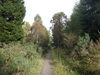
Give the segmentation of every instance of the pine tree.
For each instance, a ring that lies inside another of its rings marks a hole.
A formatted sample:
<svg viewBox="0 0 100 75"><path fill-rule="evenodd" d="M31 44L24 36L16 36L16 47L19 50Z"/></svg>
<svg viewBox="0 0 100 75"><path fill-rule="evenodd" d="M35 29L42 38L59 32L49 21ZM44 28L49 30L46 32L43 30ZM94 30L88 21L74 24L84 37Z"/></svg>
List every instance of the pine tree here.
<svg viewBox="0 0 100 75"><path fill-rule="evenodd" d="M80 24L84 27L83 30L85 33L89 33L90 37L95 40L97 40L100 36L99 32L100 30L100 0L80 0L79 13L80 11L79 15L80 13L79 18L80 16Z"/></svg>
<svg viewBox="0 0 100 75"><path fill-rule="evenodd" d="M4 43L8 43L12 42L21 41L22 40L24 36L23 35L23 28L22 30L23 19L25 15L25 11L24 2L23 0L0 0L0 42Z"/></svg>

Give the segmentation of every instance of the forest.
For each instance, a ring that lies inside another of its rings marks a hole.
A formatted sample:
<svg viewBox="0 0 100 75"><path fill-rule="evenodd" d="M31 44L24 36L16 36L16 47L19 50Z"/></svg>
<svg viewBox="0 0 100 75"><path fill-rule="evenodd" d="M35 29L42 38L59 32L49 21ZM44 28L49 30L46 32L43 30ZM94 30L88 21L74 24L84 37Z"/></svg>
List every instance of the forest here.
<svg viewBox="0 0 100 75"><path fill-rule="evenodd" d="M23 20L25 16L26 11L26 7L24 5L24 0L0 0L0 75L51 75L49 74L41 74L41 70L45 61L46 54L50 51L51 51L51 59L47 59L51 61L52 61L53 68L54 72L54 75L100 75L100 0L80 0L74 7L73 13L72 13L70 18L67 18L67 17L66 13L62 12L58 12L53 15L51 20L49 21L51 24L50 30L46 30L48 29L43 24L42 17L38 14L34 17L32 26L29 22L24 22Z"/></svg>

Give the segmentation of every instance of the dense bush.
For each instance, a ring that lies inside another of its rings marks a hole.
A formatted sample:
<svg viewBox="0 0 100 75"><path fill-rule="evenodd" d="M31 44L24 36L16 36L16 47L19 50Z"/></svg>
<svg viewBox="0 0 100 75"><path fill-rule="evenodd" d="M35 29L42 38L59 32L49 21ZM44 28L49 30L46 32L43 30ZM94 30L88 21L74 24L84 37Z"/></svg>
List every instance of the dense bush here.
<svg viewBox="0 0 100 75"><path fill-rule="evenodd" d="M77 44L74 49L75 51L74 56L73 54L74 59L80 62L79 64L81 65L76 67L78 68L78 69L80 73L84 74L85 75L99 75L100 73L100 67L99 69L100 63L100 59L99 61L100 55L100 41L97 41L95 44L94 42L90 40L90 38L88 34L84 34L86 35L83 37L79 37L79 39L77 43Z"/></svg>
<svg viewBox="0 0 100 75"><path fill-rule="evenodd" d="M82 37L79 37L79 39L77 43L77 44L74 49L78 54L78 56L79 54L81 59L81 56L87 56L88 54L88 50L87 49L89 45L90 39L89 35L88 34L84 34L86 35Z"/></svg>
<svg viewBox="0 0 100 75"><path fill-rule="evenodd" d="M33 75L39 75L34 70L31 72L32 67L33 69L40 65L38 58L39 60L41 57L42 50L41 47L36 46L38 45L30 44L23 44L25 45L17 44L8 44L10 45L5 45L4 48L0 48L0 75L31 75L35 74ZM37 53L37 49L38 47L38 51Z"/></svg>
<svg viewBox="0 0 100 75"><path fill-rule="evenodd" d="M71 33L67 33L65 34L64 35L64 43L68 50L72 50L75 45L76 45L77 40L77 36L75 34Z"/></svg>
<svg viewBox="0 0 100 75"><path fill-rule="evenodd" d="M57 75L67 75L65 74L72 75L100 75L100 59L99 61L100 57L100 40L96 41L98 42L92 42L94 41L90 40L90 38L88 34L84 34L86 35L82 37L79 37L77 42L76 45L74 45L71 53L69 53L69 51L65 49L58 49L60 48L53 50L52 56L53 58L54 67L57 73L61 73ZM68 35L67 37L69 37ZM71 38L71 35L70 36Z"/></svg>

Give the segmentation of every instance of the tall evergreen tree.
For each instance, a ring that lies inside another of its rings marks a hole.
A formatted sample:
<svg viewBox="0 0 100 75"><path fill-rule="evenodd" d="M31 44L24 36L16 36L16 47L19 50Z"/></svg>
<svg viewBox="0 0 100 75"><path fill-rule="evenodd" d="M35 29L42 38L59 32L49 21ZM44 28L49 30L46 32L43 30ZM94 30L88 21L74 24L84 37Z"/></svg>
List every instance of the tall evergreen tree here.
<svg viewBox="0 0 100 75"><path fill-rule="evenodd" d="M65 29L65 33L73 33L77 35L80 35L82 32L82 25L80 25L80 19L79 14L80 16L79 10L79 6L81 5L77 4L76 4L74 8L73 12L70 19L67 19L67 25Z"/></svg>
<svg viewBox="0 0 100 75"><path fill-rule="evenodd" d="M60 13L55 14L52 19L51 21L52 25L52 33L54 45L57 47L62 46L63 38L63 31L66 24L67 19L66 15L62 12L58 12Z"/></svg>
<svg viewBox="0 0 100 75"><path fill-rule="evenodd" d="M23 28L22 30L23 19L25 15L25 11L24 2L23 0L0 0L0 42L4 43L8 43L14 41L21 41L23 38Z"/></svg>
<svg viewBox="0 0 100 75"><path fill-rule="evenodd" d="M100 27L100 0L80 0L80 4L79 9L80 13L79 18L80 16L80 24L84 27L83 30L85 33L89 33L90 37L95 40L99 38L100 38L100 33L99 35Z"/></svg>

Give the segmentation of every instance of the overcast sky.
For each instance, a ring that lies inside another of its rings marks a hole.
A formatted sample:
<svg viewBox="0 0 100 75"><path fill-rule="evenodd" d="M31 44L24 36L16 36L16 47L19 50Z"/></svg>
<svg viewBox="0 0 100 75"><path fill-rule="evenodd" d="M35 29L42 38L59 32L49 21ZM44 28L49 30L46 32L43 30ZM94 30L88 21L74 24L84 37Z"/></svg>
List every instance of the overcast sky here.
<svg viewBox="0 0 100 75"><path fill-rule="evenodd" d="M34 21L34 16L35 18L36 14L39 14L41 16L43 23L43 24L49 31L50 25L51 27L50 20L51 20L53 15L56 13L60 12L64 12L67 16L69 18L72 13L73 9L73 8L75 4L78 0L23 0L25 1L26 13L24 20L25 21L29 22L31 25L32 25Z"/></svg>

